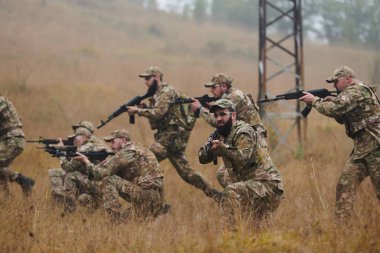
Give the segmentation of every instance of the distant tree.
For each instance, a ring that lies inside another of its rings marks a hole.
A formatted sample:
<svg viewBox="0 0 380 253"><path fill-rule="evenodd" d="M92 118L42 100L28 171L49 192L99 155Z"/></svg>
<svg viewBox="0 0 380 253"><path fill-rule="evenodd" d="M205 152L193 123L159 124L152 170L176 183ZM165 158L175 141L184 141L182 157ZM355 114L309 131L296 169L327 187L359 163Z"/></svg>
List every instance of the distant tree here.
<svg viewBox="0 0 380 253"><path fill-rule="evenodd" d="M194 18L197 22L201 22L205 21L205 20L207 16L207 9L208 5L206 1L204 0L195 0L193 14Z"/></svg>
<svg viewBox="0 0 380 253"><path fill-rule="evenodd" d="M258 0L214 0L212 2L211 11L212 19L216 21L220 21L232 23L239 24L249 27L257 27L258 21Z"/></svg>

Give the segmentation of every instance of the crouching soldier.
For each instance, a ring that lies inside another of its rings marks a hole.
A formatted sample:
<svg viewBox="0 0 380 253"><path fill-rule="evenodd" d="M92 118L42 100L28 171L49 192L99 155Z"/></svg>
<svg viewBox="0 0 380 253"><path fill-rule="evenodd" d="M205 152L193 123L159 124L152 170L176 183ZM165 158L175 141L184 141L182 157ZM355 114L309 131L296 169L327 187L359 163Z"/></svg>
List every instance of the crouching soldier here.
<svg viewBox="0 0 380 253"><path fill-rule="evenodd" d="M257 130L249 124L242 121L237 121L235 109L231 101L226 99L220 99L210 108L210 112L213 113L217 122L217 131L218 135L214 140L210 140L199 152L199 161L203 164L213 161L215 156L221 156L229 175L230 183L224 187L224 192L220 194L219 199L220 203L225 214L225 220L230 228L234 228L236 223L236 219L241 213L243 217L254 217L256 221L264 217L278 207L283 194L282 181L280 174L271 160L262 136Z"/></svg>
<svg viewBox="0 0 380 253"><path fill-rule="evenodd" d="M168 211L168 205L164 203L163 175L155 155L147 148L140 144L131 142L130 136L126 130L118 130L113 132L110 136L104 138L104 140L111 143L111 148L116 153L97 165L92 164L85 156L79 153L75 159L79 160L84 163L89 174L97 183L93 186L99 188L101 193L102 204L109 217L115 222L119 222L126 218L133 213L140 217L156 216L164 212ZM122 206L119 200L119 196L130 203L131 207L122 211Z"/></svg>

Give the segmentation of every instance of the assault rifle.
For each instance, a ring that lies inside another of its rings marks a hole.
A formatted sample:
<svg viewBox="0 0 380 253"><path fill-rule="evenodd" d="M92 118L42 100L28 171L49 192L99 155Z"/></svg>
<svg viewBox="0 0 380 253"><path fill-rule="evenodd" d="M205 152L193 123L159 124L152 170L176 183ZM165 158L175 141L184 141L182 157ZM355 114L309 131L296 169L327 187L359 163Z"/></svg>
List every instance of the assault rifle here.
<svg viewBox="0 0 380 253"><path fill-rule="evenodd" d="M47 146L57 144L59 143L59 139L46 139L40 136L38 140L27 140L27 142L32 143L39 143L43 144ZM73 140L74 139L68 139L66 140L62 140L62 141L65 146L69 145L70 146L74 145Z"/></svg>
<svg viewBox="0 0 380 253"><path fill-rule="evenodd" d="M53 147L52 147L49 146L45 147L45 151L49 153L53 157L65 157L70 158L78 156L77 153L77 148L74 146ZM91 162L96 163L99 161L103 161L105 159L110 155L114 155L114 153L112 153L105 151L90 151L86 152L79 152L82 154L86 156Z"/></svg>
<svg viewBox="0 0 380 253"><path fill-rule="evenodd" d="M214 144L212 143L218 136L219 135L218 130L215 130L209 137L207 141L205 146L204 147L207 152L212 146ZM213 155L213 162L215 166L217 163L217 156L215 155Z"/></svg>
<svg viewBox="0 0 380 253"><path fill-rule="evenodd" d="M288 93L277 95L277 96L273 98L268 98L265 94L265 99L259 100L258 103L267 103L276 101L281 100L289 100L298 99L305 95L303 92L304 92L304 90L300 90L300 91ZM326 89L316 89L314 90L307 90L306 92L310 93L315 96L322 98L324 98L328 96L332 96L336 97L338 93L336 92L338 91L330 91ZM301 112L302 116L306 118L310 112L312 108L311 106L307 105L306 106Z"/></svg>
<svg viewBox="0 0 380 253"><path fill-rule="evenodd" d="M206 93L205 95L204 95L200 97L194 97L194 99L197 99L202 105L203 106L207 107L207 103L212 102L218 100L217 98L208 96ZM171 102L171 104L179 104L190 103L194 102L192 98L178 98Z"/></svg>
<svg viewBox="0 0 380 253"><path fill-rule="evenodd" d="M97 126L97 129L99 129L105 125L113 119L117 117L128 110L128 106L134 106L138 105L145 99L154 95L157 89L157 85L151 85L148 90L146 94L142 96L137 96L133 98L133 99L119 107L119 108L110 115L108 116L107 120L103 121L103 120L100 121L100 125ZM134 115L130 115L130 123L133 124L135 123L135 117Z"/></svg>

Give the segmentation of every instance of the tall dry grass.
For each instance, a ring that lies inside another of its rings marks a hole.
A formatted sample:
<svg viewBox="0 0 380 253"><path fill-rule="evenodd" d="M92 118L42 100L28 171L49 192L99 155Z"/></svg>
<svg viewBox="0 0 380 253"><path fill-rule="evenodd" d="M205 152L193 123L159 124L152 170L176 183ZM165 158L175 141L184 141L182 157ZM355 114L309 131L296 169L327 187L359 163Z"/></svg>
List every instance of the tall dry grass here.
<svg viewBox="0 0 380 253"><path fill-rule="evenodd" d="M213 73L226 72L234 78L234 86L257 95L257 32L207 22L201 27L175 16L146 11L120 0L109 1L1 0L0 5L0 91L14 102L23 120L25 133L29 139L41 136L52 138L70 135L70 125L84 119L97 123L120 105L134 96L145 92L145 87L137 75L151 64L163 67L165 80L190 96L202 95L208 91L201 84L210 80ZM345 136L343 127L313 111L308 122L309 127L304 156L296 160L294 152L294 132L289 140L290 149L277 149L272 155L283 177L286 191L284 199L276 213L259 228L252 228L242 223L237 233L225 231L220 220L221 214L216 204L181 179L168 161L160 163L165 173L165 196L172 207L172 212L153 221L141 222L132 220L120 226L111 225L100 210L92 212L82 209L70 215L62 214L62 208L51 201L47 170L59 166L58 161L29 144L11 166L37 180L33 197L24 200L18 185L11 185L12 198L0 200L0 252L379 252L379 204L369 180L365 180L358 191L353 217L347 226L335 226L334 218L335 184L352 147L352 142ZM309 89L324 85L323 80L336 66L347 64L353 67L364 82L368 76L373 52L362 50L305 43L306 84ZM197 152L212 130L204 121L198 120L187 148L190 164L202 173L217 187L215 175L217 165L200 165L197 159ZM97 132L99 137L119 128L127 128L134 140L149 146L153 141L152 133L146 120L137 118L135 126L129 125L127 115L122 115ZM286 90L292 82L291 78L284 77L274 81L280 92ZM288 123L281 122L280 128Z"/></svg>

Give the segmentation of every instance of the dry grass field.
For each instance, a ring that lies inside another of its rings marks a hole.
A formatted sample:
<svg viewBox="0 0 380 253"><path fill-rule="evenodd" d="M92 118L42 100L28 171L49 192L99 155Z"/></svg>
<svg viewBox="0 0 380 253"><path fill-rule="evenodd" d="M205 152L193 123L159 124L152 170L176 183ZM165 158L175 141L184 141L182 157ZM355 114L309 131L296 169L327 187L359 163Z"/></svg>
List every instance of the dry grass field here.
<svg viewBox="0 0 380 253"><path fill-rule="evenodd" d="M71 124L87 119L96 124L123 103L137 95L145 94L145 87L137 75L151 65L162 66L165 80L190 96L203 95L209 91L202 86L215 72L226 72L234 78L234 86L257 95L257 32L219 24L205 23L201 26L176 16L145 10L120 0L107 1L93 0L0 0L0 93L12 99L22 118L27 139L65 137L71 133ZM81 208L72 214L66 215L51 201L47 170L59 166L58 161L29 143L11 167L36 179L35 191L30 199L24 199L17 184L11 187L12 197L0 201L0 252L343 252L380 252L380 206L368 177L362 184L357 195L353 217L346 226L336 226L334 220L335 184L352 147L352 142L345 135L344 128L313 111L308 121L308 134L304 156L295 158L296 141L289 140L290 149L276 149L272 154L284 179L285 197L277 212L259 228L253 228L241 223L237 232L224 231L218 206L199 191L182 181L169 162L161 162L165 175L166 200L172 205L172 212L155 220L142 222L132 220L117 226L105 219L102 210L90 211ZM309 89L325 86L323 79L339 65L350 65L363 81L370 81L372 64L377 52L340 46L333 47L307 42L305 48L306 85ZM202 173L217 187L215 175L218 166L198 164L197 152L212 130L204 121L198 120L187 148L187 152L191 165ZM115 129L126 128L134 140L149 146L153 135L146 120L137 118L135 126L129 124L127 115L122 115L97 132L97 136L104 136ZM291 78L274 81L283 84L284 90L291 86Z"/></svg>

